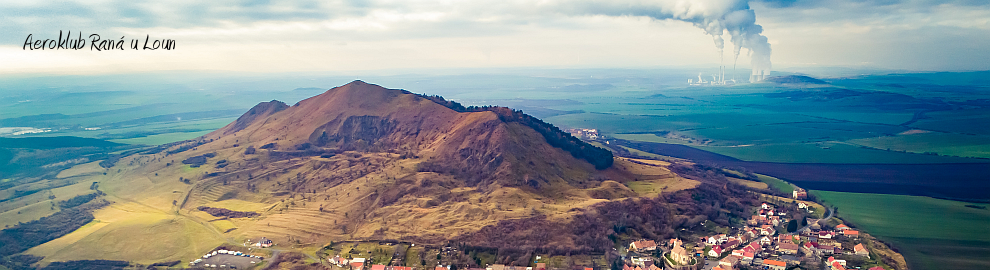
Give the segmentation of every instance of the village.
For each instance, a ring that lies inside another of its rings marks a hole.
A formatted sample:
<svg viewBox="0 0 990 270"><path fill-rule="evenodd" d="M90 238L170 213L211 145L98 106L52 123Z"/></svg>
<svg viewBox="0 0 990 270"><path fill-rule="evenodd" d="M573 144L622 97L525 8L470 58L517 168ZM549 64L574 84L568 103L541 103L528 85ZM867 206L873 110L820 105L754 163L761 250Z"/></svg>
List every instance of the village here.
<svg viewBox="0 0 990 270"><path fill-rule="evenodd" d="M805 203L795 200L788 203L778 202L792 207L786 209L764 201L743 227L730 228L731 233L723 233L703 236L692 239L668 239L660 242L650 239L643 239L629 243L627 264L622 269L627 270L680 269L705 270L764 269L780 270L791 269L820 269L835 270L858 269L880 270L886 269L872 262L871 253L860 237L861 233L831 218L832 213L822 219L812 219L803 215L800 221L792 219L789 210L796 210L811 214L814 210ZM793 193L793 199L804 199L807 195L803 189L796 189Z"/></svg>
<svg viewBox="0 0 990 270"><path fill-rule="evenodd" d="M869 242L861 238L861 233L833 217L834 210L807 200L807 192L796 186L790 198L762 195L759 205L752 206L752 214L738 225L728 227L715 225L711 228L681 232L676 239L628 239L616 241L625 248L615 250L621 257L620 263L600 255L564 255L570 263L561 264L558 256L557 263L549 264L549 258L534 253L528 263L498 264L491 260L482 260L478 254L470 255L481 268L464 267L459 270L655 270L662 269L691 270L770 269L775 270L808 269L836 270L857 269L884 270L871 253ZM316 254L321 265L337 270L443 270L457 270L462 263L441 260L441 257L455 257L464 252L449 246L428 248L407 242L344 241L336 244L332 242ZM263 264L264 257L248 254L248 250L256 252L275 246L271 240L263 237L255 243L250 240L243 245L250 248L244 252L219 248L188 264L193 267L244 269ZM574 260L574 256L596 257L598 259ZM415 250L415 256L405 255Z"/></svg>

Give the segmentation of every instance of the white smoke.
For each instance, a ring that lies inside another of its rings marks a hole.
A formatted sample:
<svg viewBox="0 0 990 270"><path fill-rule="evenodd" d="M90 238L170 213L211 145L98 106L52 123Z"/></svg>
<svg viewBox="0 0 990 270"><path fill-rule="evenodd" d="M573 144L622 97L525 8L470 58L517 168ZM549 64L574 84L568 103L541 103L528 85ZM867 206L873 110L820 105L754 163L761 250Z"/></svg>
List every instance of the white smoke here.
<svg viewBox="0 0 990 270"><path fill-rule="evenodd" d="M733 57L734 63L738 58L743 48L747 49L751 58L751 67L755 76L751 76L751 81L762 80L764 76L769 74L772 65L770 60L771 48L766 37L762 35L763 27L757 24L755 12L749 6L749 0L659 0L651 1L629 0L603 1L599 0L581 1L565 1L545 1L541 4L545 11L556 11L572 15L640 16L644 16L659 20L674 20L688 22L704 30L706 34L712 36L721 60L723 54L725 42L722 35L728 34L733 47Z"/></svg>

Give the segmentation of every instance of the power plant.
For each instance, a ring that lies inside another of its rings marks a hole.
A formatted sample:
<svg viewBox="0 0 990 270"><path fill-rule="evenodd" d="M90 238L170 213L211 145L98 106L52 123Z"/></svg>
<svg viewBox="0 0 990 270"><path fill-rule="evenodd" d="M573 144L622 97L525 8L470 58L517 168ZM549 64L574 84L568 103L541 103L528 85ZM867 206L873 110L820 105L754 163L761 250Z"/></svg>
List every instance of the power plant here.
<svg viewBox="0 0 990 270"><path fill-rule="evenodd" d="M736 84L735 78L726 80L725 75L726 66L720 66L719 71L715 74L710 75L712 79L709 81L705 81L701 73L699 73L697 81L693 79L688 79L689 85L695 86L710 85L714 86L719 85L732 85Z"/></svg>
<svg viewBox="0 0 990 270"><path fill-rule="evenodd" d="M766 71L762 69L754 69L750 78L750 82L756 82L763 81L766 77L769 74L765 74Z"/></svg>

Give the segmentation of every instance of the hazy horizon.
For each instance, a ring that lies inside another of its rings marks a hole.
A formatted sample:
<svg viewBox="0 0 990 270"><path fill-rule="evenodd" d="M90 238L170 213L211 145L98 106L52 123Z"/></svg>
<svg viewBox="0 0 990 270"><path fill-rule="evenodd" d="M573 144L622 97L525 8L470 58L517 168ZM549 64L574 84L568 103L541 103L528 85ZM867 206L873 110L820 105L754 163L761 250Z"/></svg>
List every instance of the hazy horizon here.
<svg viewBox="0 0 990 270"><path fill-rule="evenodd" d="M167 5L148 2L87 3L83 2L42 3L1 2L0 37L0 74L108 74L168 71L217 71L270 73L319 71L330 72L414 70L425 69L579 68L614 68L717 67L720 63L732 69L734 62L739 70L749 70L756 62L778 71L814 67L841 67L914 71L958 71L989 70L990 46L990 3L978 1L837 1L823 2L796 0L774 1L658 1L652 2L579 0L575 1L512 2L494 1L429 1L407 2L377 1L316 2L296 1L225 3L171 2ZM58 39L60 31L71 31L73 38L99 34L103 40L125 38L124 50L94 51L89 44L81 50L30 50L24 46L29 34L35 40ZM130 40L139 40L142 48L146 38L175 40L174 50L130 50ZM769 58L753 61L753 55Z"/></svg>

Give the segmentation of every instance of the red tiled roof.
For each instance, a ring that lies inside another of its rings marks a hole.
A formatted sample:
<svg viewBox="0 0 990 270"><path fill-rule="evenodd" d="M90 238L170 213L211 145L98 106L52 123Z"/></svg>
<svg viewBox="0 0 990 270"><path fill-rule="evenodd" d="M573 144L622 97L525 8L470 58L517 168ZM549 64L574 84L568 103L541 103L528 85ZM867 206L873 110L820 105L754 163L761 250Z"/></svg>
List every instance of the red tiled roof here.
<svg viewBox="0 0 990 270"><path fill-rule="evenodd" d="M377 265L372 265L371 270L385 270L385 265L379 265L375 264Z"/></svg>
<svg viewBox="0 0 990 270"><path fill-rule="evenodd" d="M847 230L843 232L845 233L843 234L848 235L859 235L859 232L855 230Z"/></svg>
<svg viewBox="0 0 990 270"><path fill-rule="evenodd" d="M763 263L769 265L781 266L786 267L786 263L784 262L772 260L763 260Z"/></svg>

